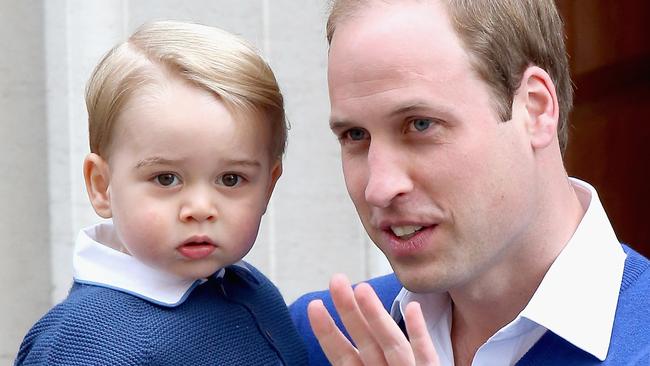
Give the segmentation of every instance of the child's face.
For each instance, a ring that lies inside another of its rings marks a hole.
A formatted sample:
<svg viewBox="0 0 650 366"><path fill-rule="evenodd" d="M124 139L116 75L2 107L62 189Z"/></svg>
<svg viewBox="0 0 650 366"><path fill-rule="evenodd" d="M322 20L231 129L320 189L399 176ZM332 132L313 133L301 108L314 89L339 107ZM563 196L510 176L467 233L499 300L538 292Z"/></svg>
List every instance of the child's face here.
<svg viewBox="0 0 650 366"><path fill-rule="evenodd" d="M188 278L202 278L210 275L220 268L240 260L250 249L255 241L259 225L275 183L281 172L280 162L269 156L270 128L249 116L233 116L219 99L210 93L178 80L169 80L162 87L135 95L123 111L117 123L108 161L110 180L108 192L111 214L123 249L146 264Z"/></svg>

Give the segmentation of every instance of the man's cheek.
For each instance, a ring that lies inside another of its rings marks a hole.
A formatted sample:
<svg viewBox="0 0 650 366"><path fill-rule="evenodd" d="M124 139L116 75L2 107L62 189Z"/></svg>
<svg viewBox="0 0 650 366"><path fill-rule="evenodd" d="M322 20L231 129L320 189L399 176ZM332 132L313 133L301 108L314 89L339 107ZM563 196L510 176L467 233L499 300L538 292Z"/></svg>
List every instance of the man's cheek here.
<svg viewBox="0 0 650 366"><path fill-rule="evenodd" d="M362 199L365 194L365 189L367 182L367 180L362 172L351 167L344 167L344 176L347 190L349 194L353 200Z"/></svg>

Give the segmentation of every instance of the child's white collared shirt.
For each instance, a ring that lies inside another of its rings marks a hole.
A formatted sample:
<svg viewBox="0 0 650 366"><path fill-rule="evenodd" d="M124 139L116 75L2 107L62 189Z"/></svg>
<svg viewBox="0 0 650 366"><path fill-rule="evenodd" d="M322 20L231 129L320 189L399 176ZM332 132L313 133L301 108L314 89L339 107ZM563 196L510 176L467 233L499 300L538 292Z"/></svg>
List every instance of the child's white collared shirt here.
<svg viewBox="0 0 650 366"><path fill-rule="evenodd" d="M114 289L128 293L153 303L164 306L173 307L181 305L195 287L203 283L205 279L191 280L145 265L134 257L114 249L107 245L101 244L115 242L115 232L111 219L81 230L76 240L73 259L73 277L76 282L95 285ZM215 276L220 277L225 273L223 268L216 271ZM239 261L235 265L247 269L244 261Z"/></svg>

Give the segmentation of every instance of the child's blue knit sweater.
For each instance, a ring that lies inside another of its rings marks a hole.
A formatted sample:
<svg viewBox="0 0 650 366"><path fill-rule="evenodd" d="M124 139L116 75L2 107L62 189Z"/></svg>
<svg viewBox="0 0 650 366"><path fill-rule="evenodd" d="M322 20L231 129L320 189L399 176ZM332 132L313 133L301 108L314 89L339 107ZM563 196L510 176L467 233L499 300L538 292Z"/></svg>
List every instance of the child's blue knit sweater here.
<svg viewBox="0 0 650 366"><path fill-rule="evenodd" d="M303 365L307 363L307 356L301 340L291 322L285 303L274 285L259 272L249 265L250 272L236 266L227 267L223 279L214 276L194 289L183 303L176 307L163 307L120 291L98 286L75 283L66 299L46 314L26 335L16 360L15 365L193 365Z"/></svg>
<svg viewBox="0 0 650 366"><path fill-rule="evenodd" d="M627 255L607 359L602 362L553 333L549 331L515 364L519 366L539 365L554 366L581 366L592 365L615 366L650 366L650 261L624 245ZM339 328L345 331L328 291L306 294L290 306L291 314L300 334L304 338L309 354L309 365L330 365L321 349L310 327L305 310L310 300L321 299L334 319ZM392 274L367 281L375 290L386 309L390 309L393 301L402 287L393 273Z"/></svg>

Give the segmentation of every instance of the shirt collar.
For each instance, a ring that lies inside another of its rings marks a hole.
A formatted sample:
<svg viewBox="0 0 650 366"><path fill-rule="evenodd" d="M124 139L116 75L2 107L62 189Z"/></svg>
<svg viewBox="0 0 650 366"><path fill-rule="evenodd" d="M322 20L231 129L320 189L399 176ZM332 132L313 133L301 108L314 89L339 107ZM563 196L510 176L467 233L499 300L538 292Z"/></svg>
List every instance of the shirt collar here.
<svg viewBox="0 0 650 366"><path fill-rule="evenodd" d="M427 328L434 346L438 354L439 360L441 365L448 365L453 364L452 346L450 337L451 325L451 300L448 293L417 293L411 292L405 288L402 288L396 297L391 308L390 314L397 322L401 322L406 309L406 305L412 301L416 301L420 304Z"/></svg>
<svg viewBox="0 0 650 366"><path fill-rule="evenodd" d="M173 274L150 267L139 261L134 257L116 250L102 243L116 243L116 236L111 219L95 225L88 227L80 231L76 240L73 258L73 274L75 282L94 285L113 289L130 294L155 304L168 307L175 307L183 303L195 288L206 281L206 279L193 280L180 277ZM245 271L233 271L248 282L255 279L245 262L241 261L233 265ZM223 277L225 272L224 267L211 276L218 278Z"/></svg>
<svg viewBox="0 0 650 366"><path fill-rule="evenodd" d="M551 266L535 293L523 311L510 325L517 324L516 333L532 329L522 320L527 319L553 332L575 346L603 361L607 356L626 256L617 238L594 188L587 183L573 178L569 179L586 211L573 236ZM409 301L416 300L422 302L428 329L432 329L441 321L445 321L450 310L448 293L415 294L403 288L395 299L391 308L391 316L398 321L402 320L403 308Z"/></svg>
<svg viewBox="0 0 650 366"><path fill-rule="evenodd" d="M626 256L617 238L594 188L587 183L576 179L570 180L586 212L571 239L551 266L540 285L521 315L543 326L577 347L604 361L608 352Z"/></svg>

